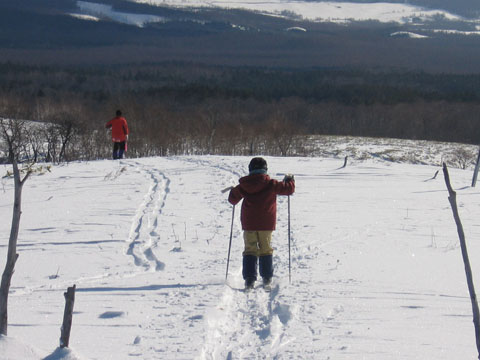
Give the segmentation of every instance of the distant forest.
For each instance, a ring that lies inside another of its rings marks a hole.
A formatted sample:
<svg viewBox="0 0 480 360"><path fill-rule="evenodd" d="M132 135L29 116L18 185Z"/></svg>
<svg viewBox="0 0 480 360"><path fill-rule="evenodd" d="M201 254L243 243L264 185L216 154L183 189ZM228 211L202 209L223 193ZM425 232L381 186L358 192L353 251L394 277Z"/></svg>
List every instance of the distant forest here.
<svg viewBox="0 0 480 360"><path fill-rule="evenodd" d="M277 155L300 154L302 135L347 135L449 141L480 144L480 75L455 75L349 69L317 69L301 70L241 67L211 66L173 62L160 64L84 67L55 67L18 65L10 63L0 64L0 118L26 119L55 125L59 132L58 137L69 139L62 152L64 160L101 158L109 156L110 148L104 125L120 108L128 120L131 131L128 151L135 156L190 154L224 154L247 155L258 153Z"/></svg>

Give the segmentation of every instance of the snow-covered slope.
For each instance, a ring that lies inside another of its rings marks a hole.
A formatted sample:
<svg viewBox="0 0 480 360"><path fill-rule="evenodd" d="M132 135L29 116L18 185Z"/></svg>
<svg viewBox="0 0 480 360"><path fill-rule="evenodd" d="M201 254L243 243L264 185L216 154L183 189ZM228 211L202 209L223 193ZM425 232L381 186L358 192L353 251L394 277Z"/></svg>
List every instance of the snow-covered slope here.
<svg viewBox="0 0 480 360"><path fill-rule="evenodd" d="M77 5L80 12L79 14L75 13L71 14L72 16L81 18L87 20L98 21L102 19L107 19L130 25L134 25L142 28L145 24L152 23L164 22L165 18L157 16L145 14L134 14L125 12L115 11L111 5L107 5L83 1L77 1Z"/></svg>
<svg viewBox="0 0 480 360"><path fill-rule="evenodd" d="M142 10L161 8L166 9L181 9L190 10L198 15L203 11L211 9L244 10L279 18L284 18L297 21L307 21L321 23L334 23L347 24L368 21L383 23L390 23L405 27L405 30L393 32L392 37L427 38L441 34L470 35L478 35L477 29L480 25L480 19L473 17L467 18L446 10L429 8L403 3L377 2L305 1L277 0L266 1L260 0L243 1L235 0L193 0L189 1L181 0L129 0L134 3L150 5ZM77 10L69 15L85 20L95 21L106 20L141 27L154 23L165 23L173 20L167 16L160 16L152 14L132 13L115 9L112 5L82 1L77 1ZM232 24L233 27L245 29L245 27ZM305 29L291 26L291 29Z"/></svg>
<svg viewBox="0 0 480 360"><path fill-rule="evenodd" d="M443 17L450 20L458 20L462 18L443 10L434 10L406 4L383 2L365 3L343 2L315 1L301 1L279 0L264 1L264 0L241 1L235 0L195 0L191 1L179 0L132 0L136 2L154 4L163 6L201 8L204 7L215 7L229 9L242 9L255 11L268 14L287 16L295 15L306 20L338 22L376 20L382 22L394 22L405 23L413 21L422 21L430 19L434 17Z"/></svg>
<svg viewBox="0 0 480 360"><path fill-rule="evenodd" d="M288 282L288 217L286 197L278 197L278 225L274 237L275 286L269 294L259 287L249 293L242 292L241 265L242 239L238 206L235 213L230 269L226 284L225 275L232 209L221 190L245 175L249 157L169 157L74 163L54 167L50 173L30 178L25 185L18 260L12 283L9 308L9 337L0 339L0 349L12 359L27 351L20 341L39 350L31 358L62 355L57 350L64 305L63 292L75 283L77 290L70 346L75 350L75 359L379 359L472 359L476 357L471 309L456 231L442 175L432 179L439 166L405 164L375 160L352 159L344 169L342 155L335 158L267 158L271 176L280 180L286 171L296 175L297 192L291 197L292 283ZM478 190L469 186L473 170L449 169L458 198L476 280L480 274L480 245L474 240L480 236ZM5 260L13 197L12 179L2 179L0 201L0 264ZM372 144L371 151L380 150Z"/></svg>

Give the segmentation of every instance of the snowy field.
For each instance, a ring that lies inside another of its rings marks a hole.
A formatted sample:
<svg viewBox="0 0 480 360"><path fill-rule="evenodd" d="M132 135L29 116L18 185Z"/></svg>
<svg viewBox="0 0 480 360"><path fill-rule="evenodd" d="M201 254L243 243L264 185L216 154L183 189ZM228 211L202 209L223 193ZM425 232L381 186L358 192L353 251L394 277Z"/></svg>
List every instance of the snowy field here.
<svg viewBox="0 0 480 360"><path fill-rule="evenodd" d="M241 274L242 233L239 219L240 207L236 207L229 277L225 284L225 276L232 210L221 189L236 183L245 173L250 158L213 156L130 159L119 161L101 161L55 166L44 175L31 177L25 185L17 264L9 299L9 335L0 339L0 359L200 359L306 359L433 360L472 359L477 358L470 303L457 234L442 173L432 180L440 165L398 163L381 159L351 160L345 169L340 154L336 157L267 158L270 176L280 180L287 171L296 175L297 192L291 197L292 283L288 281L288 214L286 197L278 197L278 223L274 238L275 285L269 294L259 287L245 294ZM480 279L480 190L469 187L473 170L449 169L457 194L475 278ZM13 197L13 180L3 178L0 188L0 269L5 263ZM77 287L70 351L57 351L64 306L64 291L75 283Z"/></svg>

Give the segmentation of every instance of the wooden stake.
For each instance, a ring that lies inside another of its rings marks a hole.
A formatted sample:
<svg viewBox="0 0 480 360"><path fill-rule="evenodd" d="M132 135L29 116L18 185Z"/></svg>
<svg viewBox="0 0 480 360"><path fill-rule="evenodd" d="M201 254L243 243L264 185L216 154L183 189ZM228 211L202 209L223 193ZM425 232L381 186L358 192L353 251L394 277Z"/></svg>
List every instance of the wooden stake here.
<svg viewBox="0 0 480 360"><path fill-rule="evenodd" d="M69 287L64 295L66 301L64 314L63 323L61 329L60 347L63 348L69 346L70 335L72 323L73 314L73 310L75 298L75 293L76 285L73 285L73 287Z"/></svg>
<svg viewBox="0 0 480 360"><path fill-rule="evenodd" d="M480 165L480 149L479 147L479 152L477 158L476 165L474 171L472 182L472 187L475 187L476 185L478 174L479 169Z"/></svg>
<svg viewBox="0 0 480 360"><path fill-rule="evenodd" d="M456 194L451 185L448 170L445 162L443 165L443 169L445 180L449 194L449 198L448 198L452 208L453 214L457 227L465 269L468 287L470 295L473 315L473 320L475 331L477 351L478 353L478 359L480 359L480 313L476 295L471 267L468 254L464 232L462 224L459 216L456 198Z"/></svg>

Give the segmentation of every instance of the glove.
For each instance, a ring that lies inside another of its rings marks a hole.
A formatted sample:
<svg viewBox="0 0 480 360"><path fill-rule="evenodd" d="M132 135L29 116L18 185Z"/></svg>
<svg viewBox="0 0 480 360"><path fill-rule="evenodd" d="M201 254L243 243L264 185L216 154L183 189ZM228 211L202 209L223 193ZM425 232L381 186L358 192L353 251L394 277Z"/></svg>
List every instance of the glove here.
<svg viewBox="0 0 480 360"><path fill-rule="evenodd" d="M285 182L295 181L294 179L294 175L292 174L286 174L283 180Z"/></svg>

